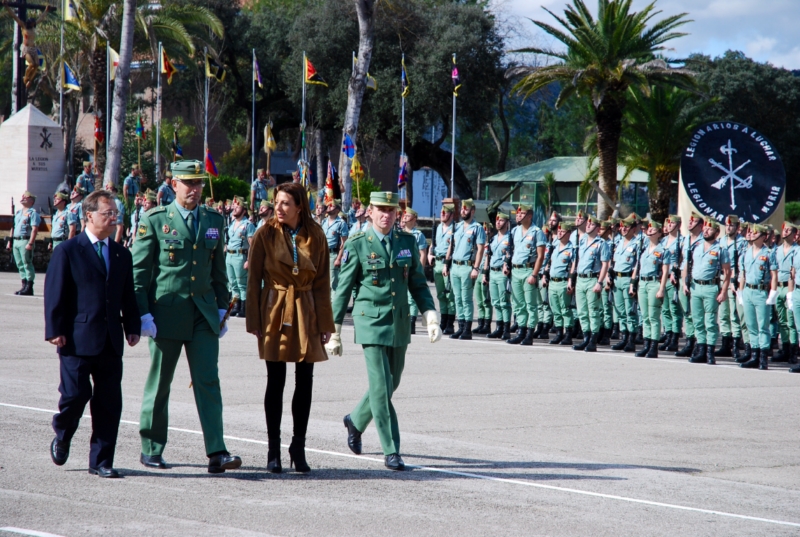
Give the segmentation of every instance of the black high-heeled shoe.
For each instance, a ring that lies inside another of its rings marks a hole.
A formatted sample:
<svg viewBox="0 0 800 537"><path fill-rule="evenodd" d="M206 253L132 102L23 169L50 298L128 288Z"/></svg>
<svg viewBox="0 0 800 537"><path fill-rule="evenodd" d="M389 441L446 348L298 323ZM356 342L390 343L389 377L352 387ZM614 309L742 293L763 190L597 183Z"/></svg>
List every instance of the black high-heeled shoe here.
<svg viewBox="0 0 800 537"><path fill-rule="evenodd" d="M273 473L282 473L282 467L281 463L280 452L279 451L276 453L268 452L268 460L267 471Z"/></svg>
<svg viewBox="0 0 800 537"><path fill-rule="evenodd" d="M294 467L297 472L303 473L307 473L312 470L306 462L305 453L304 439L298 439L294 436L288 449L290 457L290 468Z"/></svg>

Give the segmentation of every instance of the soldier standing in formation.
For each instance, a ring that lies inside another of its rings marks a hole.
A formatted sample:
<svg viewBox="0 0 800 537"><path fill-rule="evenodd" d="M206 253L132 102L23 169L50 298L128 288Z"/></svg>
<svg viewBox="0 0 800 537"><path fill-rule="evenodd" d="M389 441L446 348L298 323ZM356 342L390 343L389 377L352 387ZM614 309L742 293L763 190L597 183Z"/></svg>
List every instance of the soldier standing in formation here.
<svg viewBox="0 0 800 537"><path fill-rule="evenodd" d="M608 278L613 294L614 311L620 327L621 335L621 340L612 346L612 350L622 350L626 352L635 352L635 340L636 324L634 302L634 298L631 292L631 281L633 273L639 262L641 247L638 237L638 221L633 214L620 222L620 238L613 248L612 268L613 278Z"/></svg>
<svg viewBox="0 0 800 537"><path fill-rule="evenodd" d="M676 215L669 215L663 226L664 236L662 244L667 256L670 272L666 288L666 295L662 307L662 312L666 333L664 343L658 347L660 351L676 352L678 348L678 342L682 328L683 314L678 297L680 293L676 294L676 290L681 288L679 280L680 270L679 250L681 246L680 226L681 218Z"/></svg>
<svg viewBox="0 0 800 537"><path fill-rule="evenodd" d="M453 204L442 204L440 222L434 231L433 238L428 260L433 267L434 280L442 321L443 334L449 335L454 333L455 307L453 293L444 270L447 264L447 257L453 237L455 225L453 221L455 208Z"/></svg>
<svg viewBox="0 0 800 537"><path fill-rule="evenodd" d="M532 341L539 335L535 331L538 324L538 308L541 298L537 280L540 269L543 264L547 242L545 235L540 228L532 223L533 212L531 204L520 204L517 207L516 217L517 225L512 233L513 245L513 254L509 264L504 267L504 273L511 278L512 298L516 322L519 326L519 333L513 338L509 339L506 343L513 344L532 345Z"/></svg>
<svg viewBox="0 0 800 537"><path fill-rule="evenodd" d="M235 196L232 211L233 218L227 231L226 257L225 262L229 286L234 299L239 299L231 312L231 316L245 317L246 310L248 254L254 233L255 235L256 228L245 215L245 200L239 196Z"/></svg>
<svg viewBox="0 0 800 537"><path fill-rule="evenodd" d="M63 192L56 192L54 195L54 204L55 212L52 217L51 224L51 239L50 250L52 250L64 241L68 239L69 235L68 211L66 210L66 206L68 198L67 194Z"/></svg>
<svg viewBox="0 0 800 537"><path fill-rule="evenodd" d="M595 216L588 216L586 223L586 234L581 238L573 271L577 273L577 283L575 288L577 309L583 332L583 342L572 346L574 350L583 350L587 352L596 352L596 348L601 319L600 295L610 262L610 252L606 243L597 234L600 222Z"/></svg>
<svg viewBox="0 0 800 537"><path fill-rule="evenodd" d="M777 301L775 306L778 320L781 343L781 349L772 358L772 362L788 362L793 361L794 348L797 343L797 334L793 313L787 304L789 282L792 278L791 272L794 265L794 258L798 256L798 247L796 243L796 227L788 222L784 222L781 232L782 244L777 246L775 250L776 261L778 268L778 292Z"/></svg>
<svg viewBox="0 0 800 537"><path fill-rule="evenodd" d="M349 235L349 227L345 221L340 217L341 209L341 200L335 200L327 208L327 217L321 223L322 228L326 236L329 250L330 262L330 276L332 295L335 295L338 285L338 277L340 269L342 256L343 246Z"/></svg>
<svg viewBox="0 0 800 537"><path fill-rule="evenodd" d="M157 194L157 205L164 206L171 204L175 198L175 192L173 186L173 177L171 171L167 169L163 184L158 187Z"/></svg>
<svg viewBox="0 0 800 537"><path fill-rule="evenodd" d="M731 268L731 284L728 288L728 296L726 301L720 303L719 312L719 323L722 340L720 349L716 350L716 356L725 357L738 356L738 350L743 349L743 344L741 340L742 329L740 320L742 313L737 307L736 295L739 270L739 260L746 246L746 241L739 234L739 218L735 215L728 215L725 220L725 235L719 239L720 244L726 249L728 258Z"/></svg>
<svg viewBox="0 0 800 537"><path fill-rule="evenodd" d="M492 332L488 333L487 337L491 339L501 339L506 340L510 339L510 325L511 313L509 284L508 277L502 272L510 257L511 245L509 230L510 219L508 214L497 211L495 223L496 233L488 245L488 252L485 258L482 278L484 284L488 286L493 308L497 313L496 329Z"/></svg>
<svg viewBox="0 0 800 537"><path fill-rule="evenodd" d="M492 307L490 293L488 284L484 283L483 279L481 275L484 269L482 267L478 276L474 281L473 294L476 306L478 325L473 332L475 334L487 334L491 331L490 327L492 318ZM492 237L490 233L492 229L488 222L481 225L488 244ZM485 261L486 255L483 256ZM486 247L483 251L486 252Z"/></svg>
<svg viewBox="0 0 800 537"><path fill-rule="evenodd" d="M768 351L770 344L770 334L771 308L777 297L777 265L774 255L765 244L768 234L768 227L755 223L749 227L751 244L746 250L740 261L739 302L743 307L751 348L751 358L740 366L744 368L756 368L768 370Z"/></svg>
<svg viewBox="0 0 800 537"><path fill-rule="evenodd" d="M134 199L141 189L141 173L138 164L134 164L131 168L131 173L123 180L123 196L126 206L132 206Z"/></svg>
<svg viewBox="0 0 800 537"><path fill-rule="evenodd" d="M41 219L37 211L33 208L36 198L31 192L25 191L22 195L20 202L23 208L15 212L12 237L14 243L9 243L7 249L13 251L13 257L21 279L22 286L14 295L30 296L34 294L33 288L35 277L35 272L33 262L33 255L36 235L37 235Z"/></svg>
<svg viewBox="0 0 800 537"><path fill-rule="evenodd" d="M421 264L423 268L426 266L427 252L427 241L422 232L417 227L417 223L418 213L410 207L406 209L402 219L403 231L412 235L416 242ZM409 290L408 295L410 314L410 334L416 334L416 323L419 311L413 298Z"/></svg>
<svg viewBox="0 0 800 537"><path fill-rule="evenodd" d="M92 163L88 161L83 161L83 173L78 176L75 184L75 188L83 189L87 195L95 191L95 177L91 170L92 166Z"/></svg>
<svg viewBox="0 0 800 537"><path fill-rule="evenodd" d="M699 245L702 240L703 218L698 213L693 212L690 217L688 224L689 235L685 237L681 246L681 254L682 262L681 267L682 277L682 281L679 286L681 290L679 297L680 304L684 315L686 342L683 348L676 352L676 356L681 357L691 357L694 351L696 342L695 332L691 310L689 291L684 283L687 276L688 260L692 255L695 248Z"/></svg>
<svg viewBox="0 0 800 537"><path fill-rule="evenodd" d="M557 333L548 343L552 345L572 345L574 319L572 315L571 303L574 290L571 285L570 272L575 260L576 247L569 239L575 228L575 224L559 222L557 233L557 243L554 247L548 262L548 270L545 277L549 294L549 300Z"/></svg>
<svg viewBox="0 0 800 537"><path fill-rule="evenodd" d="M639 308L642 318L644 345L642 350L634 354L639 357L658 358L658 337L660 336L662 303L664 299L669 269L669 262L668 255L661 243L662 235L662 224L650 220L647 227L646 235L650 242L642 249L634 273L633 280L630 284L629 294L633 295L638 291Z"/></svg>
<svg viewBox="0 0 800 537"><path fill-rule="evenodd" d="M70 202L67 208L68 213L69 236L68 238L72 238L78 235L82 230L84 217L82 207L82 202L85 192L83 189L74 188L70 194Z"/></svg>

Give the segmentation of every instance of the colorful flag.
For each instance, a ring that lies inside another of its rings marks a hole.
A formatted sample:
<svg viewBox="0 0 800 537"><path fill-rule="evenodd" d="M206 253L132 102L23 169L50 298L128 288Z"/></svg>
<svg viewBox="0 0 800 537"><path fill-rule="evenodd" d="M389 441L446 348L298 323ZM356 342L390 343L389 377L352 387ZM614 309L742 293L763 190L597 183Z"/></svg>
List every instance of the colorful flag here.
<svg viewBox="0 0 800 537"><path fill-rule="evenodd" d="M400 159L400 171L399 171L397 184L398 190L403 188L407 185L408 181L408 167L407 158L403 155Z"/></svg>
<svg viewBox="0 0 800 537"><path fill-rule="evenodd" d="M214 177L218 177L219 175L216 166L212 157L209 149L207 148L205 158L205 172Z"/></svg>
<svg viewBox="0 0 800 537"><path fill-rule="evenodd" d="M205 63L205 73L208 78L215 78L217 81L222 82L224 81L226 75L226 71L223 65L214 60L209 54L206 54Z"/></svg>
<svg viewBox="0 0 800 537"><path fill-rule="evenodd" d="M325 185L325 194L324 201L325 205L333 204L334 200L334 171L332 161L329 159L327 167L327 175Z"/></svg>
<svg viewBox="0 0 800 537"><path fill-rule="evenodd" d="M254 71L253 75L255 80L260 88L263 88L263 84L260 72L260 68L257 59L254 54L254 65L253 67Z"/></svg>
<svg viewBox="0 0 800 537"><path fill-rule="evenodd" d="M360 163L356 154L354 154L352 158L350 173L351 178L358 182L364 177L364 172L363 168Z"/></svg>
<svg viewBox="0 0 800 537"><path fill-rule="evenodd" d="M119 64L119 54L110 47L108 47L108 80L115 80L117 68Z"/></svg>
<svg viewBox="0 0 800 537"><path fill-rule="evenodd" d="M172 77L176 70L172 63L169 59L167 55L166 50L162 48L161 68L160 72L167 75L168 84L171 84Z"/></svg>
<svg viewBox="0 0 800 537"><path fill-rule="evenodd" d="M349 134L345 133L344 140L343 138L342 152L344 155L351 159L355 156L355 146Z"/></svg>
<svg viewBox="0 0 800 537"><path fill-rule="evenodd" d="M305 84L315 84L322 85L328 88L328 85L325 81L317 72L313 65L307 57L305 57Z"/></svg>
<svg viewBox="0 0 800 537"><path fill-rule="evenodd" d="M95 138L99 144L104 144L104 138L103 123L101 120L100 116L96 115L95 118L95 129L94 134Z"/></svg>
<svg viewBox="0 0 800 537"><path fill-rule="evenodd" d="M40 49L36 48L37 56L37 66L39 71L45 71L46 69L46 65L45 58L43 54Z"/></svg>
<svg viewBox="0 0 800 537"><path fill-rule="evenodd" d="M269 153L277 149L277 145L271 130L272 124L271 122L268 122L264 129L265 145L264 149L265 153Z"/></svg>
<svg viewBox="0 0 800 537"><path fill-rule="evenodd" d="M78 17L78 4L76 0L64 0L63 5L64 20L68 21Z"/></svg>
<svg viewBox="0 0 800 537"><path fill-rule="evenodd" d="M145 140L146 136L141 119L141 115L137 114L135 133L136 137L140 138Z"/></svg>
<svg viewBox="0 0 800 537"><path fill-rule="evenodd" d="M63 87L69 89L77 91L81 91L80 83L72 70L68 65L65 60L63 63L63 69L62 76L63 84L62 82Z"/></svg>
<svg viewBox="0 0 800 537"><path fill-rule="evenodd" d="M410 90L410 84L406 70L405 63L404 64L404 57L401 61L401 87L402 91L401 95L403 98L407 98Z"/></svg>
<svg viewBox="0 0 800 537"><path fill-rule="evenodd" d="M366 88L374 90L378 90L377 80L373 77L367 72L365 79ZM354 72L357 64L357 57L354 56L353 59L354 63L353 68Z"/></svg>
<svg viewBox="0 0 800 537"><path fill-rule="evenodd" d="M182 148L179 142L177 131L178 130L174 130L173 133L172 150L175 158L183 158Z"/></svg>
<svg viewBox="0 0 800 537"><path fill-rule="evenodd" d="M453 91L453 95L458 98L458 92L462 84L460 78L459 73L456 62L456 57L453 53L452 60L453 65L452 70L452 79L454 87Z"/></svg>

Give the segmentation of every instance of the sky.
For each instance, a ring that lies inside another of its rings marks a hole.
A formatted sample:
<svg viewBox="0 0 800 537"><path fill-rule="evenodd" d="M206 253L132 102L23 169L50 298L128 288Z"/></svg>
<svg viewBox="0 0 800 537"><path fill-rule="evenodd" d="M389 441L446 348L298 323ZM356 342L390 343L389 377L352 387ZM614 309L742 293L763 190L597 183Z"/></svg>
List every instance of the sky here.
<svg viewBox="0 0 800 537"><path fill-rule="evenodd" d="M680 28L689 35L664 44L675 49L667 52L668 56L679 58L685 57L692 53L701 53L714 57L721 55L727 50L739 50L755 60L790 69L800 69L800 32L797 27L800 22L800 0L656 0L656 9L663 11L655 20L685 12L692 21ZM569 2L565 0L494 0L495 7L522 33L510 40L511 49L533 42L535 46L556 47L559 43L532 24L528 19L538 20L558 26L557 22L541 7L543 6L561 16ZM638 10L649 4L651 0L633 0L634 9ZM596 0L584 0L588 8L596 13Z"/></svg>

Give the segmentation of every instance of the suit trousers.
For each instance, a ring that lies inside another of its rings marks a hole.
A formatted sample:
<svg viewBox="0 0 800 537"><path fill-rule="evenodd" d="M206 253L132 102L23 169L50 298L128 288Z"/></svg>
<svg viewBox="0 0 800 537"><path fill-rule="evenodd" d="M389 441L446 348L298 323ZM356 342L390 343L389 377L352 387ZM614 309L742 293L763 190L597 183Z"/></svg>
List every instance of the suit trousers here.
<svg viewBox="0 0 800 537"><path fill-rule="evenodd" d="M436 287L438 301L440 313L443 315L454 315L456 313L452 289L447 292L446 285L446 278L441 274L444 267L444 261L437 261L433 269L435 287Z"/></svg>
<svg viewBox="0 0 800 537"><path fill-rule="evenodd" d="M226 253L226 267L227 275L233 297L237 297L242 300L246 299L247 293L247 283L248 275L247 270L243 267L247 259L246 254L234 253Z"/></svg>
<svg viewBox="0 0 800 537"><path fill-rule="evenodd" d="M472 265L457 265L454 263L451 268L450 274L451 278L452 290L454 296L456 316L457 320L472 322L474 310L473 297L473 292L475 281L470 276L472 269Z"/></svg>
<svg viewBox="0 0 800 537"><path fill-rule="evenodd" d="M396 413L391 400L394 392L398 388L404 367L407 346L397 347L390 347L379 345L363 345L369 385L368 390L350 414L353 424L359 431L363 432L373 418L384 454L388 455L400 452L400 432Z"/></svg>
<svg viewBox="0 0 800 537"><path fill-rule="evenodd" d="M96 356L71 356L61 355L60 359L59 412L53 416L52 426L59 441L70 443L77 429L87 403L90 405L92 425L89 464L89 468L112 467L122 408L122 394L121 385L123 366L121 357L115 353L109 337L101 354Z"/></svg>
<svg viewBox="0 0 800 537"><path fill-rule="evenodd" d="M140 434L142 442L142 453L146 455L162 455L167 441L168 427L168 407L170 388L181 351L185 347L193 388L194 396L204 437L206 453L210 455L226 450L223 438L222 403L218 370L219 336L213 332L203 314L195 308L193 338L187 341L160 338L150 339L151 365L145 384L140 420Z"/></svg>

